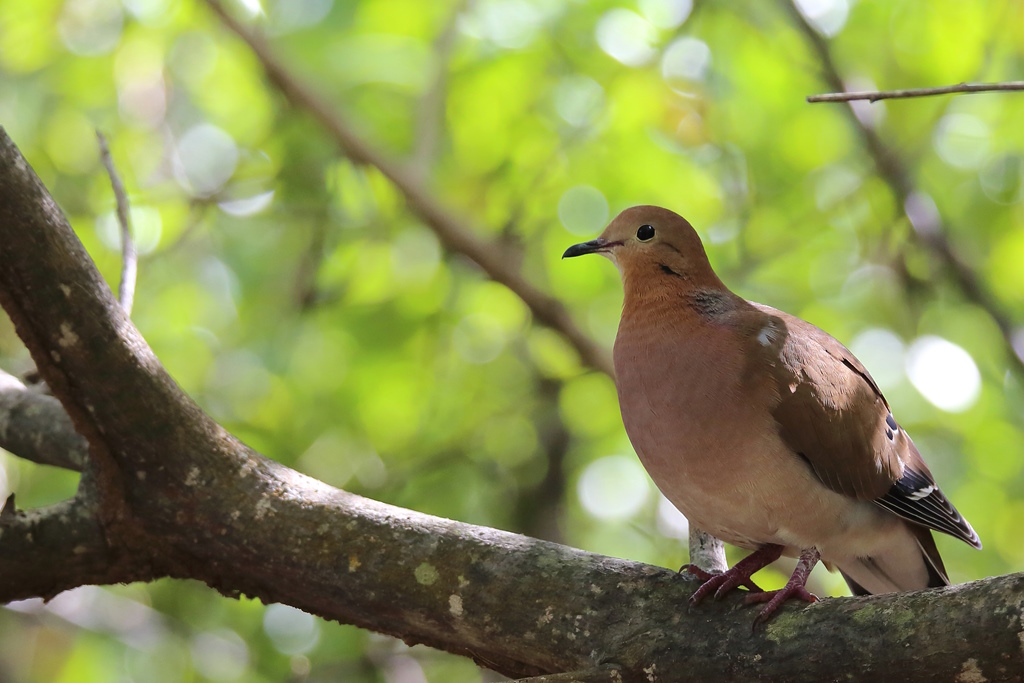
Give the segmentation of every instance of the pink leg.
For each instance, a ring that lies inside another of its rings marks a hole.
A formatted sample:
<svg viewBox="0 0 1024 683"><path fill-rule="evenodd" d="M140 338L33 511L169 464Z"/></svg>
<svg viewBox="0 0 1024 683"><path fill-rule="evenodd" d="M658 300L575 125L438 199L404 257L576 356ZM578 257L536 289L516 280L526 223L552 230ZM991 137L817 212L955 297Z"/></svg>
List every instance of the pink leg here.
<svg viewBox="0 0 1024 683"><path fill-rule="evenodd" d="M694 605L698 604L714 590L714 600L720 599L732 590L740 586L745 586L754 593L762 593L761 589L754 584L750 577L756 572L781 557L783 546L769 544L759 548L724 573L716 574L705 572L691 565L685 565L680 571L684 569L705 581L690 598L690 603Z"/></svg>
<svg viewBox="0 0 1024 683"><path fill-rule="evenodd" d="M791 598L798 598L811 603L818 601L817 597L806 590L805 584L813 568L820 559L819 551L813 547L802 551L796 567L786 585L782 589L754 594L747 596L745 600L747 604L766 602L768 603L754 620L754 627L767 621L785 601Z"/></svg>

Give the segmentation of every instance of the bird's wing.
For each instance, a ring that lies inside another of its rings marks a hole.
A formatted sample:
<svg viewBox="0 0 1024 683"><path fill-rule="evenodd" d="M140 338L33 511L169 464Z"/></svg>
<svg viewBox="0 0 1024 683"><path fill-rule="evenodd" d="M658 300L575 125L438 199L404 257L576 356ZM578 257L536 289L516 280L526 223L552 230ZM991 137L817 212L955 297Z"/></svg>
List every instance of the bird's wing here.
<svg viewBox="0 0 1024 683"><path fill-rule="evenodd" d="M750 339L754 362L765 362L776 383L779 399L773 411L782 439L809 464L822 482L833 490L858 499L870 501L914 523L952 535L979 549L981 544L977 534L942 493L913 442L893 418L888 405L870 374L848 349L824 331L796 317L759 304L753 305L765 315L768 322Z"/></svg>

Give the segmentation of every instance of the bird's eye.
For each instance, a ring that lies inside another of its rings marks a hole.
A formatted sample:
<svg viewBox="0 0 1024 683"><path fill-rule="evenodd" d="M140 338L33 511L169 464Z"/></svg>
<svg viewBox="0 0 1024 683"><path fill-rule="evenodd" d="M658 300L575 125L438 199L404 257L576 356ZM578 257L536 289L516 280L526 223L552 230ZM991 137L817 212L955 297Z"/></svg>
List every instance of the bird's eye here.
<svg viewBox="0 0 1024 683"><path fill-rule="evenodd" d="M655 235L655 230L653 226L649 224L644 224L639 227L636 234L637 239L644 242L652 239Z"/></svg>

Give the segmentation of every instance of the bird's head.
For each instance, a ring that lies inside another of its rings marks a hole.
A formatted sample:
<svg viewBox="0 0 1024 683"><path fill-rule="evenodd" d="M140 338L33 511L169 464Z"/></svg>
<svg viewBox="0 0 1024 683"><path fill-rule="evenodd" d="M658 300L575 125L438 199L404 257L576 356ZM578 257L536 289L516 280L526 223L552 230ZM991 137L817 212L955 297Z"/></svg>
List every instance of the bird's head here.
<svg viewBox="0 0 1024 683"><path fill-rule="evenodd" d="M625 281L638 279L646 281L650 278L669 278L697 286L719 281L711 268L699 237L687 220L670 210L654 206L643 205L626 209L614 219L597 239L571 246L563 253L563 259L592 253L602 254L615 263Z"/></svg>

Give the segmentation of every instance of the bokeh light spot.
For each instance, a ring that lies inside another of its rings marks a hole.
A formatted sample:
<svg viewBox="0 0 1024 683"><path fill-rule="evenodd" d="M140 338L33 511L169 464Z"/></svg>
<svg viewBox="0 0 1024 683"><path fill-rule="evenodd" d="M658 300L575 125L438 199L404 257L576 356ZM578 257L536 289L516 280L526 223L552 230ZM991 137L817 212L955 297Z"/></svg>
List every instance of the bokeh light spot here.
<svg viewBox="0 0 1024 683"><path fill-rule="evenodd" d="M912 384L930 403L947 412L962 412L972 406L980 395L982 377L971 355L960 346L940 337L927 335L919 338L909 348L906 361L907 373Z"/></svg>
<svg viewBox="0 0 1024 683"><path fill-rule="evenodd" d="M655 26L661 29L674 29L684 23L691 13L693 5L692 0L639 0L639 8L644 17Z"/></svg>
<svg viewBox="0 0 1024 683"><path fill-rule="evenodd" d="M816 30L826 37L832 37L838 34L846 24L850 9L848 0L796 0L796 4L801 13Z"/></svg>
<svg viewBox="0 0 1024 683"><path fill-rule="evenodd" d="M598 190L590 186L581 185L569 189L562 195L558 205L558 216L564 227L570 232L576 235L595 235L603 229L608 220L609 212L609 205L603 194Z"/></svg>
<svg viewBox="0 0 1024 683"><path fill-rule="evenodd" d="M602 457L588 465L579 480L577 488L579 499L584 509L593 517L604 520L622 520L630 518L638 512L647 500L650 490L647 476L640 463L634 458L621 455Z"/></svg>
<svg viewBox="0 0 1024 683"><path fill-rule="evenodd" d="M282 604L271 604L266 607L264 614L263 625L264 631L273 643L276 649L285 654L293 655L307 653L319 642L320 628L314 617L293 607Z"/></svg>
<svg viewBox="0 0 1024 683"><path fill-rule="evenodd" d="M683 37L673 42L666 50L663 56L661 66L663 78L670 84L679 81L687 81L691 82L704 80L707 70L711 63L711 51L707 44L697 38Z"/></svg>
<svg viewBox="0 0 1024 683"><path fill-rule="evenodd" d="M220 189L230 178L234 172L238 159L238 149L232 137L221 129L211 124L200 124L188 130L178 141L175 168L175 175L179 183L186 189L198 195L210 195Z"/></svg>
<svg viewBox="0 0 1024 683"><path fill-rule="evenodd" d="M987 158L990 147L991 133L989 125L975 116L961 113L951 113L942 118L937 127L934 142L937 153L949 165L963 169L975 169L981 166Z"/></svg>
<svg viewBox="0 0 1024 683"><path fill-rule="evenodd" d="M630 10L622 9L611 9L599 19L596 29L596 39L602 50L618 61L629 66L641 66L650 61L656 53L655 46L658 37L656 29L645 18Z"/></svg>

